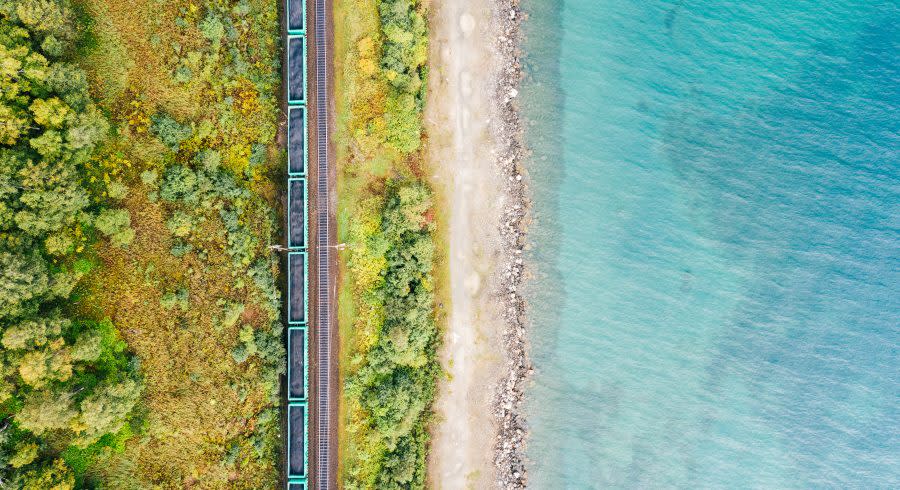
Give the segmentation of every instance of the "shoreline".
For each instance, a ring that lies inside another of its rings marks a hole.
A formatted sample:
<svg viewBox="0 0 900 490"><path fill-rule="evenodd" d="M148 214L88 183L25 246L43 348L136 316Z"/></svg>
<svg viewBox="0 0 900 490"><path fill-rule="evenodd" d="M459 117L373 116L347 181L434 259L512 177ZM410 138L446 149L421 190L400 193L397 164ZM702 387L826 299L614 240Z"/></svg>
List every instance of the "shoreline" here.
<svg viewBox="0 0 900 490"><path fill-rule="evenodd" d="M440 358L445 377L440 380L435 404L428 474L433 488L520 488L525 484L523 458L524 420L511 412L521 398L523 373L528 371L520 319L523 302L515 292L521 279L524 236L520 230L526 211L524 179L518 165L522 149L517 112L511 102L518 95L517 28L518 13L509 14L518 4L493 0L463 0L431 4L429 52L431 68L425 118L428 135L428 153L436 174L431 179L442 195L441 204L448 218L449 311Z"/></svg>
<svg viewBox="0 0 900 490"><path fill-rule="evenodd" d="M433 3L429 21L429 94L424 117L428 139L428 159L434 170L431 180L441 197L440 204L447 217L449 308L439 358L445 375L437 385L438 393L433 406L432 439L428 459L429 483L434 488L524 488L527 483L524 450L527 433L525 418L518 410L530 372L524 326L524 300L518 292L524 277L523 257L528 210L527 189L521 162L524 155L523 134L516 102L521 74L518 0L460 0Z"/></svg>
<svg viewBox="0 0 900 490"><path fill-rule="evenodd" d="M517 101L523 74L520 58L522 41L521 24L525 17L519 6L519 0L495 0L495 24L501 28L495 43L499 64L494 87L495 97L493 129L498 151L495 163L498 172L505 177L505 204L498 226L502 248L501 271L494 293L497 300L502 300L504 327L501 337L505 360L504 373L497 385L492 409L498 428L493 453L497 487L507 489L518 489L527 487L527 477L525 449L528 436L528 424L521 407L526 384L534 370L529 359L525 312L525 300L520 292L525 276L524 254L530 204L523 160L526 154L523 128Z"/></svg>

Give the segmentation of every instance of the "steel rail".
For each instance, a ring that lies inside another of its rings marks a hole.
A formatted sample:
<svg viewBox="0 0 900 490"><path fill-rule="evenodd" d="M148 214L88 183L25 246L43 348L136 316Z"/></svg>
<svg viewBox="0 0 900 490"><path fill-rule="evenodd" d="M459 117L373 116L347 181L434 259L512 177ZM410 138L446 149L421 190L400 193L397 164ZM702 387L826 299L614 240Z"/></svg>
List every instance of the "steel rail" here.
<svg viewBox="0 0 900 490"><path fill-rule="evenodd" d="M331 473L333 449L331 445L332 415L331 343L330 292L330 207L329 184L330 173L328 153L328 70L327 0L314 0L315 16L316 129L317 145L317 191L316 196L317 222L317 287L318 291L317 306L317 335L318 345L317 358L317 421L316 484L320 490L332 489Z"/></svg>

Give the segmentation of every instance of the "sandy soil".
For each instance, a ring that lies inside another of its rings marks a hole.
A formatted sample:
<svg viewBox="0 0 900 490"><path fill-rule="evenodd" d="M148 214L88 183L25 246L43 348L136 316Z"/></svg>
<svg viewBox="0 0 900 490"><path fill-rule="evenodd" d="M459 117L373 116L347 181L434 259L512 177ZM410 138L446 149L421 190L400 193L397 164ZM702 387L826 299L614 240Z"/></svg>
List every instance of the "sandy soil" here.
<svg viewBox="0 0 900 490"><path fill-rule="evenodd" d="M449 256L452 305L441 360L449 376L440 383L429 468L432 488L442 489L485 488L493 486L494 472L492 459L497 427L491 408L503 361L500 335L504 324L499 310L501 306L493 294L500 255L498 226L504 202L503 183L495 165L496 151L491 129L491 118L497 57L492 47L497 35L493 25L492 0L434 0L431 4L430 93L425 116L429 137L430 157L436 168L435 182L447 202L442 203L449 211Z"/></svg>

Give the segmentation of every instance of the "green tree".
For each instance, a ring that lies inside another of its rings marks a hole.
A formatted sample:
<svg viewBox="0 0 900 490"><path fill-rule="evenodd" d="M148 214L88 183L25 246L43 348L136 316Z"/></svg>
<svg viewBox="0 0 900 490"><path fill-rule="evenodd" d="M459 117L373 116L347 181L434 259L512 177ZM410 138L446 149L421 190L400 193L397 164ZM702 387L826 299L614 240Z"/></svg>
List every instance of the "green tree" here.
<svg viewBox="0 0 900 490"><path fill-rule="evenodd" d="M68 351L65 347L64 339L57 339L41 348L27 352L18 357L17 361L19 365L18 371L24 383L33 388L41 388L54 381L66 381L71 377L73 368Z"/></svg>
<svg viewBox="0 0 900 490"><path fill-rule="evenodd" d="M0 12L4 13L12 22L20 23L28 28L32 32L42 39L48 36L52 36L62 39L71 39L74 35L74 29L71 19L70 6L68 2L55 0L0 0Z"/></svg>
<svg viewBox="0 0 900 490"><path fill-rule="evenodd" d="M0 481L11 482L14 488L63 490L75 487L74 474L62 459L53 459L58 451L72 445L87 445L122 427L140 394L140 383L112 323L73 320L62 312L71 311L66 302L84 271L73 252L75 231L93 225L117 244L126 245L133 237L128 212L92 205L84 185L85 165L110 132L105 117L90 100L86 75L74 65L58 59L76 38L69 0L0 0L0 418Z"/></svg>
<svg viewBox="0 0 900 490"><path fill-rule="evenodd" d="M348 380L347 392L361 405L372 439L361 449L359 460L365 462L363 467L351 472L351 486L383 488L423 488L425 481L425 456L428 439L426 425L430 416L429 407L435 396L435 380L439 370L436 357L437 328L433 319L434 299L431 282L434 253L430 215L432 200L428 188L421 182L393 181L388 184L378 219L368 218L366 226L358 225L357 230L365 230L368 253L381 252L383 280L367 281L366 301L383 314L374 344L365 354L364 364ZM352 264L356 269L362 258L355 258Z"/></svg>
<svg viewBox="0 0 900 490"><path fill-rule="evenodd" d="M42 466L42 467L25 472L20 478L20 482L22 490L71 490L75 488L75 478L73 472L65 463L62 459L57 459L50 463Z"/></svg>
<svg viewBox="0 0 900 490"><path fill-rule="evenodd" d="M96 361L103 353L102 336L97 330L89 330L82 333L77 339L71 350L71 357L73 361L85 361L89 362Z"/></svg>
<svg viewBox="0 0 900 490"><path fill-rule="evenodd" d="M136 381L131 379L127 379L123 381L106 384L93 392L81 402L79 415L73 424L79 435L74 439L74 444L84 447L94 443L107 433L116 433L124 426L126 418L137 401L142 389L141 385Z"/></svg>
<svg viewBox="0 0 900 490"><path fill-rule="evenodd" d="M47 296L51 290L51 279L44 260L35 251L30 254L4 252L0 250L0 319L20 315L35 308L35 300Z"/></svg>
<svg viewBox="0 0 900 490"><path fill-rule="evenodd" d="M381 18L381 28L384 39L380 61L383 75L390 87L385 105L386 142L403 153L412 153L421 146L422 125L421 114L424 104L427 70L427 26L424 7L418 0L384 0L379 3L379 11Z"/></svg>
<svg viewBox="0 0 900 490"><path fill-rule="evenodd" d="M70 320L63 318L56 313L40 317L22 320L7 327L0 338L0 342L7 350L28 350L43 347L59 337L71 324Z"/></svg>
<svg viewBox="0 0 900 490"><path fill-rule="evenodd" d="M25 113L17 109L6 104L0 104L0 144L4 144L9 145L14 144L28 127L29 121Z"/></svg>
<svg viewBox="0 0 900 490"><path fill-rule="evenodd" d="M15 419L20 427L38 436L50 430L57 430L68 429L73 419L78 413L71 396L67 393L41 390L33 392L24 398L22 408L15 415Z"/></svg>
<svg viewBox="0 0 900 490"><path fill-rule="evenodd" d="M114 245L122 247L126 247L131 244L135 236L135 232L131 227L131 220L129 211L125 209L104 209L98 215L94 223L97 229L111 240Z"/></svg>
<svg viewBox="0 0 900 490"><path fill-rule="evenodd" d="M39 448L37 444L33 442L22 442L16 445L15 452L9 459L9 465L15 468L20 468L29 464L36 460L38 456L38 452Z"/></svg>

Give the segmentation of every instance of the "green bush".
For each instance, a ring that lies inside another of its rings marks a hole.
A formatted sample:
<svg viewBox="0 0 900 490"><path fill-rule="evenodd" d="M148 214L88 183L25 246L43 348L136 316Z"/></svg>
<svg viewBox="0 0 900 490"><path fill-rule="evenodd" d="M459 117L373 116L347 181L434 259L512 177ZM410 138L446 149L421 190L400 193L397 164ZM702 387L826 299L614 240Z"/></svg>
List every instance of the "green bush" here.
<svg viewBox="0 0 900 490"><path fill-rule="evenodd" d="M187 254L193 251L193 246L185 241L180 239L175 239L172 246L170 250L171 254L176 257L182 257Z"/></svg>
<svg viewBox="0 0 900 490"><path fill-rule="evenodd" d="M128 194L128 188L123 182L119 181L111 181L107 186L107 190L108 196L112 199L120 200L125 198Z"/></svg>
<svg viewBox="0 0 900 490"><path fill-rule="evenodd" d="M393 93L388 96L386 103L386 110L385 117L387 134L386 135L387 142L400 151L406 153L411 153L418 149L421 143L422 124L421 113L412 94L404 93L397 94Z"/></svg>
<svg viewBox="0 0 900 490"><path fill-rule="evenodd" d="M200 30L204 37L213 43L220 43L225 34L225 28L218 16L211 12L209 12L204 20L200 24Z"/></svg>
<svg viewBox="0 0 900 490"><path fill-rule="evenodd" d="M189 291L185 288L179 288L174 291L170 291L163 294L160 300L160 303L163 308L171 310L177 307L183 311L187 311L189 307Z"/></svg>
<svg viewBox="0 0 900 490"><path fill-rule="evenodd" d="M381 17L381 29L384 38L380 62L383 75L390 85L385 106L386 138L387 143L403 153L412 153L420 148L422 130L421 113L424 106L425 90L427 78L427 27L424 8L417 0L382 0L379 4L379 13Z"/></svg>
<svg viewBox="0 0 900 490"><path fill-rule="evenodd" d="M164 176L162 184L160 188L160 197L165 200L175 202L182 201L188 204L196 204L198 201L198 188L197 175L189 168L177 165L168 168Z"/></svg>
<svg viewBox="0 0 900 490"><path fill-rule="evenodd" d="M185 238L190 236L195 230L195 226L194 217L190 214L181 210L176 210L166 223L167 227L174 237Z"/></svg>

